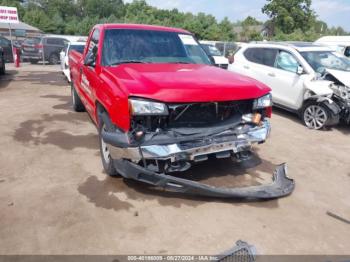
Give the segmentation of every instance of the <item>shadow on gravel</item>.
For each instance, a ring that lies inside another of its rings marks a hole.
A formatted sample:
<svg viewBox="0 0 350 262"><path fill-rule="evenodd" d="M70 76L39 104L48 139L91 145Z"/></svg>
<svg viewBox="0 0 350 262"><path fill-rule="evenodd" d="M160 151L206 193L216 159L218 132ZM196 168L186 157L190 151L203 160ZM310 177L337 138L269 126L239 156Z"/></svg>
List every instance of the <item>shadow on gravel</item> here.
<svg viewBox="0 0 350 262"><path fill-rule="evenodd" d="M59 102L63 102L61 104L57 104L51 107L54 109L63 110L71 110L72 106L71 98L70 96L56 95L44 95L46 96L41 96L41 98L57 99Z"/></svg>
<svg viewBox="0 0 350 262"><path fill-rule="evenodd" d="M32 71L34 72L29 72L29 74L27 75L23 75L16 77L16 81L30 82L34 85L42 85L46 86L51 85L56 87L59 86L63 86L68 87L68 84L64 77L57 72L53 71L54 72L40 72Z"/></svg>
<svg viewBox="0 0 350 262"><path fill-rule="evenodd" d="M71 112L67 113L57 114L51 115L47 114L41 115L40 119L34 120L29 120L22 122L19 126L15 131L13 137L16 141L24 143L32 143L35 145L41 145L50 144L55 145L65 150L72 150L75 148L82 148L98 150L99 146L98 145L97 133L90 133L82 135L73 134L69 133L64 129L59 129L48 131L45 129L55 122L67 122L76 125L84 123L89 120L86 114L79 114Z"/></svg>
<svg viewBox="0 0 350 262"><path fill-rule="evenodd" d="M338 130L342 133L346 135L349 135L350 133L350 124L349 124L341 123L343 124L339 124L336 128Z"/></svg>
<svg viewBox="0 0 350 262"><path fill-rule="evenodd" d="M274 107L273 110L273 114L286 118L290 120L303 127L307 128L303 123L301 119L295 114L286 110ZM339 123L338 125L323 129L324 130L320 130L317 132L328 132L334 130L338 130L344 134L350 134L350 125L348 125L344 123Z"/></svg>
<svg viewBox="0 0 350 262"><path fill-rule="evenodd" d="M195 207L206 203L213 202L227 203L237 205L246 205L263 208L278 208L278 200L262 201L257 201L237 199L223 199L202 197L170 192L155 188L143 183L118 177L114 178L106 176L105 180L100 180L95 176L91 176L82 184L78 187L78 191L97 207L116 210L125 209L126 204L131 205L130 200L138 201L155 200L162 206L170 206L180 208L182 205ZM211 159L204 163L198 165L188 172L189 177L187 178L206 183L212 185L226 187L255 185L259 185L261 180L260 173L265 172L271 173L271 180L273 171L276 166L271 162L259 159L260 166L253 165L248 169L241 165L228 160L221 160ZM111 208L111 202L116 201L115 208ZM121 200L118 195L121 195Z"/></svg>
<svg viewBox="0 0 350 262"><path fill-rule="evenodd" d="M18 71L14 70L6 70L6 74L4 75L0 75L0 90L5 88L8 87L8 86L11 82L12 81L14 80L16 74L18 74Z"/></svg>

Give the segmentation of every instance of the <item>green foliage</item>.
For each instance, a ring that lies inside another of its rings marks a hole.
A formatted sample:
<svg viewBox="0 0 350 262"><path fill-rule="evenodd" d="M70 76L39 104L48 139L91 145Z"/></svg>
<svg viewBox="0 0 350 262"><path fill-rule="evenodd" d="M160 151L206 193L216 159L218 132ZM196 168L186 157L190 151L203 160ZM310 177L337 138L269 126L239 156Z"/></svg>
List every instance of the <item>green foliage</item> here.
<svg viewBox="0 0 350 262"><path fill-rule="evenodd" d="M329 28L325 22L316 19L317 17L316 13L311 9L312 0L267 0L267 4L262 8L262 12L266 14L270 17L270 20L265 23L265 27L268 29L269 37L274 40L283 41L314 41L324 35L344 35L349 34L341 27L333 28L335 27Z"/></svg>
<svg viewBox="0 0 350 262"><path fill-rule="evenodd" d="M281 31L285 34L292 34L295 30L300 29L304 31L308 30L315 22L316 17L314 12L311 7L311 0L267 0L267 4L262 8L262 12L269 16L272 21L277 29Z"/></svg>
<svg viewBox="0 0 350 262"><path fill-rule="evenodd" d="M226 17L220 22L212 15L201 13L196 14L180 12L178 9L164 10L148 5L145 0L135 0L130 3L125 3L121 0L0 0L0 5L14 6L18 8L21 20L38 28L47 33L68 34L87 35L92 26L98 23L141 23L183 28L195 34L198 39L229 41L239 40L244 41L254 41L263 40L261 30L267 31L268 39L281 40L308 40L312 41L323 35L339 35L348 34L340 27L330 28L322 21L316 20L315 12L311 8L311 0L268 0L261 10L271 18L264 24L253 17L249 16L244 20L233 23ZM242 29L238 35L234 34L233 26L238 26Z"/></svg>
<svg viewBox="0 0 350 262"><path fill-rule="evenodd" d="M187 29L196 35L199 39L218 40L232 41L236 38L232 29L234 25L226 18L218 22L214 16L201 13L197 15L181 12L177 9L169 10L162 10L147 4L145 0L135 0L130 3L124 3L123 0L28 0L24 1L8 0L0 0L4 5L17 6L20 11L21 16L21 20L38 28L47 33L87 35L92 26L98 23L136 23L160 25Z"/></svg>

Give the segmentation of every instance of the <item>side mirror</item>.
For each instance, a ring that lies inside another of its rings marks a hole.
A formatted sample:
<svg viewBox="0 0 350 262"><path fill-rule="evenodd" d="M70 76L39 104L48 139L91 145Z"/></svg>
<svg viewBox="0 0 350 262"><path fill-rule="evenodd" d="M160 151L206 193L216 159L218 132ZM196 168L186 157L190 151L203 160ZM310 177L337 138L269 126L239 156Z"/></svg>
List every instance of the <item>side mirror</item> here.
<svg viewBox="0 0 350 262"><path fill-rule="evenodd" d="M97 51L97 47L95 45L92 50L88 52L85 58L84 63L85 66L89 66L94 67L95 65Z"/></svg>
<svg viewBox="0 0 350 262"><path fill-rule="evenodd" d="M94 67L95 65L95 55L94 57L93 53L89 52L86 57L84 61L84 65L87 66L89 66Z"/></svg>
<svg viewBox="0 0 350 262"><path fill-rule="evenodd" d="M298 66L297 69L296 73L299 75L301 75L305 73L304 68L302 66Z"/></svg>

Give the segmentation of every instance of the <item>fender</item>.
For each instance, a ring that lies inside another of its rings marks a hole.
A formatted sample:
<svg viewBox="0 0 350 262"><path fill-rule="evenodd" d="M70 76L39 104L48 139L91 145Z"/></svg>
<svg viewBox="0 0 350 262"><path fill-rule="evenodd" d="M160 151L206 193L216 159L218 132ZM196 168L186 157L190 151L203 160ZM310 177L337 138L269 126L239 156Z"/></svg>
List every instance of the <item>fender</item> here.
<svg viewBox="0 0 350 262"><path fill-rule="evenodd" d="M333 91L330 86L333 82L324 80L318 80L308 79L304 81L304 86L306 90L306 94L311 92L311 93L316 95L319 96L329 96L333 95ZM309 97L304 97L304 99L307 99Z"/></svg>

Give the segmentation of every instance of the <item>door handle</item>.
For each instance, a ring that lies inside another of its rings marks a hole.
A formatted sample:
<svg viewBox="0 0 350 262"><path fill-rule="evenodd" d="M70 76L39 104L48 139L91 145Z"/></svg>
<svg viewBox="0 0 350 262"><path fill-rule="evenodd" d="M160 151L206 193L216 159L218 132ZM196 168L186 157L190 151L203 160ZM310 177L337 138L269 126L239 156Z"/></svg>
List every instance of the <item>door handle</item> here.
<svg viewBox="0 0 350 262"><path fill-rule="evenodd" d="M246 69L250 69L250 67L246 65L242 66Z"/></svg>
<svg viewBox="0 0 350 262"><path fill-rule="evenodd" d="M270 72L269 74L268 72L268 76L273 77L277 76L275 74Z"/></svg>
<svg viewBox="0 0 350 262"><path fill-rule="evenodd" d="M83 72L83 68L81 66L79 70L82 75Z"/></svg>

